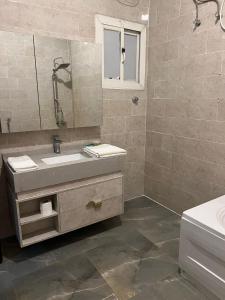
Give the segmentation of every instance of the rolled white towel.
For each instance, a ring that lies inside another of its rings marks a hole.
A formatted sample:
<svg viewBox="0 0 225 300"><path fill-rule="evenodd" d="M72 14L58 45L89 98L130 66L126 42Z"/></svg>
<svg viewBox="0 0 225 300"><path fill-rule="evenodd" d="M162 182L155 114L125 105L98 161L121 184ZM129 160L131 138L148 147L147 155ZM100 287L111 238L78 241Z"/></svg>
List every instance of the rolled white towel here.
<svg viewBox="0 0 225 300"><path fill-rule="evenodd" d="M102 145L92 146L87 146L83 148L83 151L91 155L93 155L100 158L101 157L106 157L125 154L127 153L127 151L123 149L116 146L115 146L108 144L100 144Z"/></svg>
<svg viewBox="0 0 225 300"><path fill-rule="evenodd" d="M11 168L16 172L20 172L27 171L35 169L39 168L38 167L38 166L29 156L25 155L24 156L14 157L8 157L7 161Z"/></svg>

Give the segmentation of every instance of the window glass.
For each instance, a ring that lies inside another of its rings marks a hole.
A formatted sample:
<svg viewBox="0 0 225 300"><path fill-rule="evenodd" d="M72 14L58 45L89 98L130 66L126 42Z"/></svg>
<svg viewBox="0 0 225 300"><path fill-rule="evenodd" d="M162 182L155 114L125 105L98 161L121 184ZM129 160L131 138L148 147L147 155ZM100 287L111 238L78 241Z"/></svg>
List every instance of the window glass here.
<svg viewBox="0 0 225 300"><path fill-rule="evenodd" d="M120 31L112 30L108 29L104 29L104 77L110 79L120 79L120 72L121 52L121 36Z"/></svg>
<svg viewBox="0 0 225 300"><path fill-rule="evenodd" d="M142 24L117 19L97 14L95 19L96 23L96 42L102 44L102 87L112 89L134 89L140 90L144 89L145 79L146 49L146 26Z"/></svg>
<svg viewBox="0 0 225 300"><path fill-rule="evenodd" d="M124 80L137 81L138 83L139 79L139 34L138 32L126 31L124 37L125 54L124 73Z"/></svg>

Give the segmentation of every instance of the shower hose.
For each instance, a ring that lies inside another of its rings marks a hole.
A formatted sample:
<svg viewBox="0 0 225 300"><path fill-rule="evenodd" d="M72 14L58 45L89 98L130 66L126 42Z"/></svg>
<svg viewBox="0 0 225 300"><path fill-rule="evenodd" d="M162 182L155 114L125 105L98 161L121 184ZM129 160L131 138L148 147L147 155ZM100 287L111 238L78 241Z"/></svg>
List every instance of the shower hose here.
<svg viewBox="0 0 225 300"><path fill-rule="evenodd" d="M220 25L224 32L225 30L225 25L223 21L223 13L225 0L222 0L221 5L220 7L219 0L193 0L195 4L196 8L196 17L194 22L195 26L195 28L194 30L199 26L201 25L201 22L198 17L198 5L213 1L213 3L214 1L217 5L216 22L217 24L217 21L220 21Z"/></svg>
<svg viewBox="0 0 225 300"><path fill-rule="evenodd" d="M219 15L220 19L220 23L221 27L225 32L225 26L223 22L223 11L225 0L222 0L222 2L220 10L220 17Z"/></svg>

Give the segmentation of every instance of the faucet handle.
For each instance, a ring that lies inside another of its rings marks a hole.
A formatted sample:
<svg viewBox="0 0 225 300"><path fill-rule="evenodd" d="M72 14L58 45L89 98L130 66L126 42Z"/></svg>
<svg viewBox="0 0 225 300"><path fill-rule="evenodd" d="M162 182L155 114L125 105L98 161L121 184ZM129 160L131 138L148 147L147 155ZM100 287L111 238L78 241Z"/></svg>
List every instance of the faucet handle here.
<svg viewBox="0 0 225 300"><path fill-rule="evenodd" d="M60 135L53 135L53 137L52 137L54 142L58 142L61 143L62 141L59 136Z"/></svg>
<svg viewBox="0 0 225 300"><path fill-rule="evenodd" d="M62 142L59 137L58 135L53 135L53 147L54 153L59 154L61 153L60 145Z"/></svg>

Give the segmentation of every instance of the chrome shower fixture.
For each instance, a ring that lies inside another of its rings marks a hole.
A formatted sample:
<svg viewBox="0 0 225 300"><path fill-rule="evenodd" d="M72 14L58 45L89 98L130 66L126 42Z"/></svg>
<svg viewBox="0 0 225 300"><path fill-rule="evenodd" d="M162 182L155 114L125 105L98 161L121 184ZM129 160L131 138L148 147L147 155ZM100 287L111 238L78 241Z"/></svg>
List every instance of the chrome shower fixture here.
<svg viewBox="0 0 225 300"><path fill-rule="evenodd" d="M53 72L56 72L61 69L65 69L69 67L70 65L70 63L64 63L63 57L58 57L53 60L54 67ZM60 60L63 62L61 63L57 63L58 60Z"/></svg>
<svg viewBox="0 0 225 300"><path fill-rule="evenodd" d="M61 69L65 69L64 70L70 66L70 63L64 63L63 57L58 57L53 60L53 67L54 65L52 77L53 91L54 102L55 116L57 126L60 128L64 127L66 124L65 120L64 119L64 115L60 102L59 98L58 85L58 80L57 71ZM61 62L62 63L58 63L59 59Z"/></svg>
<svg viewBox="0 0 225 300"><path fill-rule="evenodd" d="M193 0L194 3L196 8L196 15L195 19L193 23L194 23L194 26L193 31L195 31L201 24L201 20L199 18L199 5L200 5L210 2L215 2L217 6L217 10L215 15L216 21L215 19L215 24L217 24L220 19L220 5L218 0Z"/></svg>
<svg viewBox="0 0 225 300"><path fill-rule="evenodd" d="M54 68L53 71L56 72L60 69L65 69L69 67L71 65L68 63L61 63L63 64L59 64L58 67Z"/></svg>

